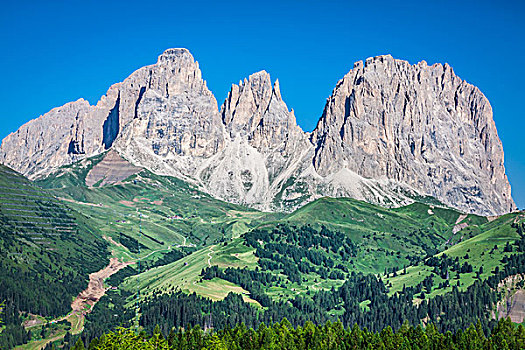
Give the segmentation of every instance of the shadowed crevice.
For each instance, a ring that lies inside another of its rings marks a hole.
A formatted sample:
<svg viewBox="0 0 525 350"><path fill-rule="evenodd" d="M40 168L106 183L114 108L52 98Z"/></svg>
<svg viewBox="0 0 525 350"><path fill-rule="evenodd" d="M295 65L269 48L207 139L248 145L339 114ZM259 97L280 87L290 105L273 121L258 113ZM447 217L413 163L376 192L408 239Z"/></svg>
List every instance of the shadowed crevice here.
<svg viewBox="0 0 525 350"><path fill-rule="evenodd" d="M104 149L109 149L112 145L118 134L119 130L119 114L120 96L120 92L115 104L115 105L110 112L103 125L103 141Z"/></svg>

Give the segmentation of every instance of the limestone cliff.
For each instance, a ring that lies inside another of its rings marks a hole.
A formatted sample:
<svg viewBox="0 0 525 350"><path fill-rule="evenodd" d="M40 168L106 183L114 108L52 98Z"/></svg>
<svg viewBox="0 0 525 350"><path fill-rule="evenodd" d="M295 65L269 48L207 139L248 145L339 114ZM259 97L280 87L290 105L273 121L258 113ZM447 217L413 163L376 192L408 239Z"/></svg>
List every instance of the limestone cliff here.
<svg viewBox="0 0 525 350"><path fill-rule="evenodd" d="M187 49L169 49L159 56L157 63L137 70L121 83L114 84L94 107L82 99L54 109L42 116L27 123L4 139L0 148L0 162L32 178L45 176L59 167L112 149L133 164L163 175L177 176L222 199L268 210L291 210L319 196L347 196L389 206L407 204L419 196L433 196L447 205L469 212L489 215L505 213L515 208L503 162L503 150L493 119L491 106L480 90L456 76L450 66L438 64L428 66L424 61L414 65L388 56L378 56L356 64L338 83L328 100L316 128L311 134L303 132L296 122L294 114L283 101L278 80L272 83L268 72L261 71L232 86L227 98L219 109L215 98L202 78L198 64Z"/></svg>

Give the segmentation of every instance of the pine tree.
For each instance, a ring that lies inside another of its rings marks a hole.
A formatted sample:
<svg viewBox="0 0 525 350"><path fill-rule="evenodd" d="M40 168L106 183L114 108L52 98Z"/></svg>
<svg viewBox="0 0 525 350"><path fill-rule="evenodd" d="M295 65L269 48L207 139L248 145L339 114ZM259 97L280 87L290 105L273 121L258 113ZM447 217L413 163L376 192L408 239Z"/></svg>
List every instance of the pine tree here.
<svg viewBox="0 0 525 350"><path fill-rule="evenodd" d="M81 338L79 338L75 344L71 349L72 350L85 350L85 348L84 343L83 343Z"/></svg>

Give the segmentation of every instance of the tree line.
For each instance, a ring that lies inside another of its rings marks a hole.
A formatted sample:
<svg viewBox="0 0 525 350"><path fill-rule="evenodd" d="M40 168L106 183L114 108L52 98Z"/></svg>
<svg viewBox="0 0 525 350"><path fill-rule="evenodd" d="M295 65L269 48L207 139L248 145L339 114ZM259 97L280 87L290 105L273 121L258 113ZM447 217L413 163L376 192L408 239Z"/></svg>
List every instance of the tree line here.
<svg viewBox="0 0 525 350"><path fill-rule="evenodd" d="M131 329L120 328L93 340L88 347L89 350L123 349L150 350L240 350L282 349L291 350L317 349L322 350L371 349L414 349L440 350L457 349L525 349L525 329L522 325L516 326L508 319L501 319L487 336L483 333L479 323L454 333L450 332L442 333L431 323L424 328L420 326L411 326L406 322L395 332L389 327L375 332L355 325L350 328L344 328L341 322L327 322L321 326L308 321L302 326L294 327L286 318L269 326L262 324L255 329L241 324L214 332L206 332L199 326L187 329L172 329L167 335L157 326L152 333L136 332ZM72 347L73 350L85 350L83 342L79 342Z"/></svg>

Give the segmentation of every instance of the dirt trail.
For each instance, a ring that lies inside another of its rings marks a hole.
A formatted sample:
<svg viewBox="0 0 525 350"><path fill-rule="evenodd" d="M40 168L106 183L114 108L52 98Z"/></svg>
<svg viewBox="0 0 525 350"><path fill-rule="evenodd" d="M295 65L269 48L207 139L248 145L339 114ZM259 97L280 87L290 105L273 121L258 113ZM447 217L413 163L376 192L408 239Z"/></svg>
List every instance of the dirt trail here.
<svg viewBox="0 0 525 350"><path fill-rule="evenodd" d="M118 258L111 258L108 266L101 270L90 274L89 279L88 287L75 298L71 305L72 311L65 316L46 322L53 324L67 319L71 324L71 334L77 334L83 331L85 316L90 313L93 307L105 293L107 289L104 286L104 280L127 266L136 263L131 261L125 262L118 261ZM43 349L49 343L64 338L65 332L63 334L46 339L31 342L23 346L24 348L35 349Z"/></svg>
<svg viewBox="0 0 525 350"><path fill-rule="evenodd" d="M457 219L455 223L456 225L460 223L466 218L467 218L468 215L466 214L461 214Z"/></svg>
<svg viewBox="0 0 525 350"><path fill-rule="evenodd" d="M121 269L133 263L134 262L122 262L117 259L119 258L111 258L109 265L105 268L89 275L89 280L88 287L77 296L71 305L72 313L75 313L82 318L91 311L91 309L96 302L105 294L106 290L104 286L104 280L120 270Z"/></svg>
<svg viewBox="0 0 525 350"><path fill-rule="evenodd" d="M111 238L112 237L106 236L104 234L103 239L104 239L111 243L112 244L122 248L125 248L122 244L115 241Z"/></svg>
<svg viewBox="0 0 525 350"><path fill-rule="evenodd" d="M89 206L96 207L100 207L109 208L108 206L100 203L99 204L83 202L77 201L75 200L62 197L57 197L61 200L72 203Z"/></svg>
<svg viewBox="0 0 525 350"><path fill-rule="evenodd" d="M209 267L213 266L211 264L212 254L216 252L213 251L213 246L210 246L209 250L208 257L209 257L207 262Z"/></svg>

